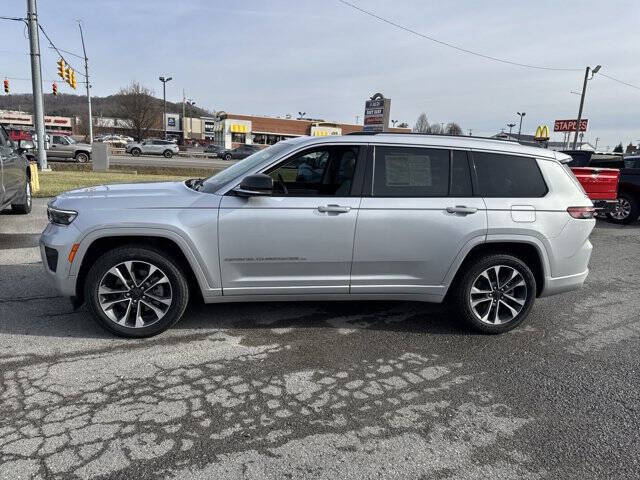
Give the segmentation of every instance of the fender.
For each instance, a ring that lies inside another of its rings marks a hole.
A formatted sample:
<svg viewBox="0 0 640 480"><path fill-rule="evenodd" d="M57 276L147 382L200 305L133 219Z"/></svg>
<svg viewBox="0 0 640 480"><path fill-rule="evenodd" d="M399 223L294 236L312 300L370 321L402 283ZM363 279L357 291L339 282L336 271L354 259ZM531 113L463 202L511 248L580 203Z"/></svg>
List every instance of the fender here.
<svg viewBox="0 0 640 480"><path fill-rule="evenodd" d="M69 272L69 276L77 277L81 264L90 245L96 240L107 237L133 236L140 237L160 237L173 241L183 253L194 273L204 298L221 295L222 291L219 280L211 276L207 270L203 267L206 263L194 247L191 241L180 232L171 229L146 226L129 226L125 227L111 226L101 226L86 233L79 241L79 247L74 261Z"/></svg>

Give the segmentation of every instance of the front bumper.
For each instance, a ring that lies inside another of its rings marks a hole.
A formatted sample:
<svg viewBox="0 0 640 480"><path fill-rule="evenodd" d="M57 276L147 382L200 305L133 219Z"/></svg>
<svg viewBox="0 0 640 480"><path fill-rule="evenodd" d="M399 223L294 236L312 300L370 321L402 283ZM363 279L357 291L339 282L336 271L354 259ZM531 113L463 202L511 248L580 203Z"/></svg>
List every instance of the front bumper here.
<svg viewBox="0 0 640 480"><path fill-rule="evenodd" d="M39 243L43 266L46 273L56 289L62 296L72 297L76 295L76 276L70 276L70 270L71 264L68 259L69 253L74 243L78 242L80 234L79 230L72 225L64 226L49 223L41 235Z"/></svg>

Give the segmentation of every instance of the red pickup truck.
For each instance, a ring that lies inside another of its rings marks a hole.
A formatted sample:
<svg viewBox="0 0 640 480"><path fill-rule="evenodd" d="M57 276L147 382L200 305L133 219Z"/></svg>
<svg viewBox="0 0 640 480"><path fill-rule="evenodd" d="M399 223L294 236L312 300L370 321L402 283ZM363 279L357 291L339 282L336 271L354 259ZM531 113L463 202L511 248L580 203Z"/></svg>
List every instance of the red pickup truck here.
<svg viewBox="0 0 640 480"><path fill-rule="evenodd" d="M620 175L620 170L613 168L606 168L590 167L590 161L594 152L581 150L568 150L562 152L571 156L573 160L567 164L581 184L597 210L601 213L607 213L614 209L618 202L618 187Z"/></svg>

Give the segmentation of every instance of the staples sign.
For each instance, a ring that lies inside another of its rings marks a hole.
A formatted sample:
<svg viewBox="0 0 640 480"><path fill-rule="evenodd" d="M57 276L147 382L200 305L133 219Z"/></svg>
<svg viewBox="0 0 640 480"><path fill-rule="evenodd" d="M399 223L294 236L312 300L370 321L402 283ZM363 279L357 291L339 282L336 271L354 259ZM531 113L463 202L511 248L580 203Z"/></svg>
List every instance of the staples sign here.
<svg viewBox="0 0 640 480"><path fill-rule="evenodd" d="M572 132L576 131L576 125L577 121L575 119L571 120L554 120L554 132ZM580 124L580 131L584 133L587 129L588 119L581 119Z"/></svg>

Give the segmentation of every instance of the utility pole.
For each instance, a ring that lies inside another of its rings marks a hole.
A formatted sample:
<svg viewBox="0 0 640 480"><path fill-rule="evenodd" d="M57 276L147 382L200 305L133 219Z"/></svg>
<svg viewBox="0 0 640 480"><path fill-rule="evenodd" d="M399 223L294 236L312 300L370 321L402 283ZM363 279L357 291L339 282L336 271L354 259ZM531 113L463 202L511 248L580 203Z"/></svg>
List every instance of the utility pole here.
<svg viewBox="0 0 640 480"><path fill-rule="evenodd" d="M163 121L164 139L168 138L167 137L167 130L166 107L166 83L173 79L171 78L173 77L168 77L160 76L159 79L163 84Z"/></svg>
<svg viewBox="0 0 640 480"><path fill-rule="evenodd" d="M515 123L510 123L506 125L509 127L509 136L513 135L512 134L512 129L515 125Z"/></svg>
<svg viewBox="0 0 640 480"><path fill-rule="evenodd" d="M89 144L92 144L93 140L92 117L92 112L90 90L90 86L88 66L88 61L83 34L82 26L80 21L78 21L78 24L80 32L83 51L85 69L87 102L88 102L88 126Z"/></svg>
<svg viewBox="0 0 640 480"><path fill-rule="evenodd" d="M597 150L598 142L600 138L598 137L596 137L595 142L595 144L594 149Z"/></svg>
<svg viewBox="0 0 640 480"><path fill-rule="evenodd" d="M37 137L37 149L38 165L41 170L47 170L47 162L45 144L44 109L43 102L40 54L37 13L36 0L27 0L27 21L29 34L33 96L34 108L34 121Z"/></svg>
<svg viewBox="0 0 640 480"><path fill-rule="evenodd" d="M185 116L185 100L186 102L185 92L183 88L182 110L182 125L183 137L182 141L184 146L186 138L186 133L185 128L186 130L185 121L186 121Z"/></svg>
<svg viewBox="0 0 640 480"><path fill-rule="evenodd" d="M577 145L578 138L582 116L585 96L587 84L589 77L590 68L588 65L585 70L585 74L582 89L578 115L573 143L572 149L575 150ZM593 69L593 74L597 73L602 66L598 65Z"/></svg>
<svg viewBox="0 0 640 480"><path fill-rule="evenodd" d="M526 112L517 112L520 118L519 125L518 138L518 142L520 142L522 126L523 118L526 114Z"/></svg>
<svg viewBox="0 0 640 480"><path fill-rule="evenodd" d="M472 129L469 129L468 132L469 132L469 136L472 136Z"/></svg>

